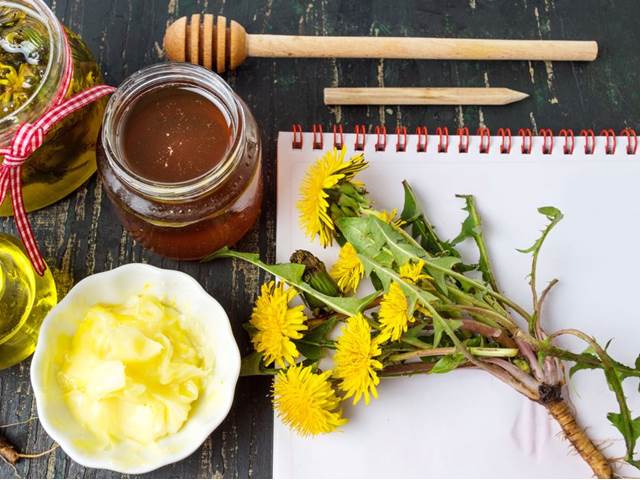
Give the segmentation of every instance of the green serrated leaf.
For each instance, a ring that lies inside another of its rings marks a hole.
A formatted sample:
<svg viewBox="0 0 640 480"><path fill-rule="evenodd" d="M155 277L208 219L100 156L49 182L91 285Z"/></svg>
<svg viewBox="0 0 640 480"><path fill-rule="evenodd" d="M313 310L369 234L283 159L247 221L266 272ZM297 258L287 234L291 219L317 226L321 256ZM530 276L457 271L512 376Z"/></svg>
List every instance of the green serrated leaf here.
<svg viewBox="0 0 640 480"><path fill-rule="evenodd" d="M476 237L476 235L480 234L482 230L481 225L477 218L472 214L471 203L473 201L473 197L469 195L455 195L459 198L465 199L465 207L462 209L468 213L468 214L462 224L460 234L449 242L454 246L455 246L468 239L472 239Z"/></svg>
<svg viewBox="0 0 640 480"><path fill-rule="evenodd" d="M542 234L531 247L524 249L518 249L519 252L524 253L532 253L537 255L550 231L564 218L562 212L558 209L551 206L539 207L538 212L546 216L550 223L543 229Z"/></svg>
<svg viewBox="0 0 640 480"><path fill-rule="evenodd" d="M612 424L624 435L625 429L625 421L624 417L619 413L611 412L607 414L607 417ZM636 417L631 423L631 431L632 437L636 442L640 437L640 417Z"/></svg>
<svg viewBox="0 0 640 480"><path fill-rule="evenodd" d="M573 375L579 371L584 370L591 370L599 368L600 367L594 366L594 365L581 362L576 362L570 369L569 373L571 378ZM597 360L597 356L591 355L593 358Z"/></svg>
<svg viewBox="0 0 640 480"><path fill-rule="evenodd" d="M443 257L447 259L439 263L439 257L432 257L404 231L379 219L372 215L359 218L343 218L336 222L341 235L351 243L359 254L374 259L379 255L381 250L385 248L393 255L397 266L412 261L424 260L425 266L432 275L436 273L451 276L468 291L472 289L479 293L486 293L515 309L525 316L529 315L507 298L494 291L488 286L451 269L447 264L454 263L452 259L458 257ZM366 263L365 270L369 273L373 272ZM385 279L379 278L384 283Z"/></svg>
<svg viewBox="0 0 640 480"><path fill-rule="evenodd" d="M242 328L251 336L255 335L257 333L257 329L252 325L248 322L246 322L242 324Z"/></svg>
<svg viewBox="0 0 640 480"><path fill-rule="evenodd" d="M430 263L426 268L427 272L432 276L439 290L446 294L447 292L446 275L444 269L449 270L462 261L458 258L454 257L441 257L432 259Z"/></svg>
<svg viewBox="0 0 640 480"><path fill-rule="evenodd" d="M461 328L462 324L463 325L462 321L454 319L447 319L446 321L452 331L456 331Z"/></svg>
<svg viewBox="0 0 640 480"><path fill-rule="evenodd" d="M303 275L305 271L305 266L300 264L292 263L288 263L286 264L276 264L270 266L270 273L280 278L288 280L290 282L301 282Z"/></svg>
<svg viewBox="0 0 640 480"><path fill-rule="evenodd" d="M424 326L422 325L416 325L416 326L409 328L405 334L404 333L403 338L416 338L421 336L424 332Z"/></svg>
<svg viewBox="0 0 640 480"><path fill-rule="evenodd" d="M373 258L377 256L381 251L386 242L384 238L379 233L371 228L371 224L370 217L346 217L341 219L337 222L340 227L341 234L353 245L356 250Z"/></svg>
<svg viewBox="0 0 640 480"><path fill-rule="evenodd" d="M598 369L600 367L592 363L588 363L577 361L571 368L569 372L571 377L579 371L584 370ZM590 346L582 352L582 355L586 357L591 360L597 361L599 360L593 348Z"/></svg>
<svg viewBox="0 0 640 480"><path fill-rule="evenodd" d="M430 373L436 374L440 374L447 373L458 368L461 364L465 362L465 356L461 353L453 353L455 354L448 355L441 358L437 361Z"/></svg>
<svg viewBox="0 0 640 480"><path fill-rule="evenodd" d="M318 345L312 343L308 343L303 341L296 341L295 344L297 348L301 355L312 362L316 362L320 360L324 357L324 349Z"/></svg>
<svg viewBox="0 0 640 480"><path fill-rule="evenodd" d="M436 296L405 280L394 269L375 261L380 249L387 248L394 256L397 265L401 265L409 261L424 260L426 268L431 268L435 272L448 274L457 278L464 278L481 291L489 291L487 287L451 270L446 265L452 262L451 257L440 259L431 257L405 233L384 222L373 216L367 216L368 222L356 222L352 219L345 218L338 221L337 226L344 237L354 246L366 271L375 273L383 285L390 285L391 281L396 282L411 299L415 298L417 302L426 308L433 319L434 331L434 347L438 346L444 332L450 338L454 345L471 358L464 345L457 336L455 332L431 304L439 300ZM371 246L375 243L377 250L374 251ZM380 234L384 241L380 244Z"/></svg>
<svg viewBox="0 0 640 480"><path fill-rule="evenodd" d="M403 181L404 197L404 203L402 212L400 217L402 221L406 223L410 223L422 216L422 213L418 207L417 199L415 194L409 183L405 180Z"/></svg>
<svg viewBox="0 0 640 480"><path fill-rule="evenodd" d="M464 199L465 203L463 210L467 212L467 216L463 222L461 231L457 237L450 242L454 246L468 239L472 239L475 243L478 249L479 257L478 263L476 267L482 275L483 280L489 284L495 291L498 291L497 281L494 275L489 256L488 250L484 240L481 218L477 209L474 197L471 195L456 195L457 198ZM470 270L468 265L466 269Z"/></svg>
<svg viewBox="0 0 640 480"><path fill-rule="evenodd" d="M452 256L461 257L460 253L449 243L442 241L437 234L435 229L418 205L417 199L413 190L407 181L403 181L404 195L404 207L400 218L405 224L409 228L413 231L414 237L420 243L424 250L434 256Z"/></svg>
<svg viewBox="0 0 640 480"><path fill-rule="evenodd" d="M262 370L262 354L254 352L242 358L240 376L248 376L263 375L264 373Z"/></svg>
<svg viewBox="0 0 640 480"><path fill-rule="evenodd" d="M540 251L548 235L553 229L562 219L563 215L559 209L551 206L547 206L538 208L539 213L546 216L549 222L543 230L541 236L536 240L532 246L526 249L517 250L522 253L532 253L532 259L531 268L529 276L529 283L532 291L534 314L528 317L529 334L535 334L539 329L538 306L537 287L537 264Z"/></svg>
<svg viewBox="0 0 640 480"><path fill-rule="evenodd" d="M237 252L225 247L206 259L209 260L220 258L237 258L248 262L278 277L285 282L299 290L308 294L320 301L335 312L342 313L348 316L353 316L363 311L379 294L376 292L368 296L362 298L352 297L335 297L323 294L315 289L305 282L301 280L304 272L304 266L299 264L284 264L272 265L262 262L257 254Z"/></svg>
<svg viewBox="0 0 640 480"><path fill-rule="evenodd" d="M337 316L333 316L315 328L309 331L303 338L304 341L313 342L322 342L326 341L328 337L334 329L339 321L339 319Z"/></svg>

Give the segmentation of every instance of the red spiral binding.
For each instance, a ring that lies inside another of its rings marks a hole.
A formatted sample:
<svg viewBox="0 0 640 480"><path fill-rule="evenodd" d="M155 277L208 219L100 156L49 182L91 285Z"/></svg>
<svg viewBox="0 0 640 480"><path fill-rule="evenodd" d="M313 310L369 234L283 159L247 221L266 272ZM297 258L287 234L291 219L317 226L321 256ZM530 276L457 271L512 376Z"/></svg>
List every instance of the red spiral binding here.
<svg viewBox="0 0 640 480"><path fill-rule="evenodd" d="M631 128L626 128L620 131L619 136L627 136L626 155L635 155L638 151L638 140L636 131ZM605 137L605 154L610 155L615 154L617 149L617 133L612 129L602 129L599 135ZM594 129L582 129L578 135L585 138L584 151L586 155L594 155L596 148L596 135ZM501 139L499 150L501 154L510 154L512 145L512 134L510 128L498 128L497 134ZM519 128L518 135L521 139L521 154L531 154L533 146L533 135L530 128ZM566 156L574 153L575 145L575 135L573 129L561 129L557 136L564 137L563 152ZM542 153L548 155L553 153L554 143L554 135L552 129L544 128L538 132L542 138ZM435 132L438 137L437 152L442 153L448 152L450 138L448 127L438 127ZM470 136L468 127L457 128L458 142L458 152L463 153L469 153ZM478 129L477 134L480 138L479 152L485 154L490 152L491 142L491 134L488 128L483 127ZM385 151L388 143L387 128L383 125L375 127L376 140L375 151ZM426 152L428 147L428 130L426 126L418 126L416 130L417 140L416 152ZM408 143L407 128L399 125L396 129L396 152L406 152ZM314 123L312 130L312 149L324 149L324 139L323 126ZM356 125L354 150L364 151L367 134L365 125ZM293 135L292 144L292 149L302 149L304 136L301 124L292 124ZM333 125L333 147L340 149L344 146L344 133L342 124Z"/></svg>
<svg viewBox="0 0 640 480"><path fill-rule="evenodd" d="M603 129L600 133L600 135L605 137L606 141L605 148L605 154L610 155L615 154L616 148L616 135L613 129Z"/></svg>
<svg viewBox="0 0 640 480"><path fill-rule="evenodd" d="M344 142L343 126L341 124L339 125L334 125L333 128L333 142L334 148L341 150L343 148ZM338 142L338 136L340 140Z"/></svg>
<svg viewBox="0 0 640 480"><path fill-rule="evenodd" d="M559 136L564 136L564 141L563 152L565 155L569 155L573 154L575 145L575 138L574 133L572 129L561 129L559 132Z"/></svg>
<svg viewBox="0 0 640 480"><path fill-rule="evenodd" d="M358 151L362 151L365 147L366 137L366 127L363 125L356 125L355 130L355 141L354 150ZM361 137L361 142L360 140Z"/></svg>
<svg viewBox="0 0 640 480"><path fill-rule="evenodd" d="M313 135L313 142L312 149L324 149L324 139L322 126L318 124L314 124L312 129Z"/></svg>
<svg viewBox="0 0 640 480"><path fill-rule="evenodd" d="M512 138L512 134L510 128L499 128L497 133L501 137L500 154L508 154L511 152Z"/></svg>
<svg viewBox="0 0 640 480"><path fill-rule="evenodd" d="M638 147L638 141L636 131L630 128L625 128L621 133L627 137L627 147L626 151L628 155L636 154Z"/></svg>
<svg viewBox="0 0 640 480"><path fill-rule="evenodd" d="M387 132L385 126L376 126L375 131L377 139L376 138L375 151L385 151L387 144Z"/></svg>
<svg viewBox="0 0 640 480"><path fill-rule="evenodd" d="M449 134L448 127L436 127L436 133L439 137L438 148L438 153L447 153L449 146Z"/></svg>
<svg viewBox="0 0 640 480"><path fill-rule="evenodd" d="M293 131L293 137L292 148L295 149L301 149L303 145L303 141L302 126L299 124L294 124L292 129Z"/></svg>
<svg viewBox="0 0 640 480"><path fill-rule="evenodd" d="M521 154L531 154L532 152L533 141L533 137L531 129L527 128L526 129L520 128L518 131L518 136L522 139L521 148ZM528 144L526 143L528 138Z"/></svg>
<svg viewBox="0 0 640 480"><path fill-rule="evenodd" d="M396 152L405 152L407 145L407 127L397 127L396 130L397 141L396 142Z"/></svg>
<svg viewBox="0 0 640 480"><path fill-rule="evenodd" d="M458 149L459 153L468 153L469 147L469 130L467 127L458 128L459 143L459 145ZM463 141L463 137L465 140L467 141Z"/></svg>
<svg viewBox="0 0 640 480"><path fill-rule="evenodd" d="M542 153L545 155L549 155L553 153L554 142L554 138L553 131L547 128L542 128L539 132L543 138Z"/></svg>
<svg viewBox="0 0 640 480"><path fill-rule="evenodd" d="M595 153L595 133L593 129L584 129L580 131L580 135L585 137L585 144L584 151L586 155L590 155Z"/></svg>
<svg viewBox="0 0 640 480"><path fill-rule="evenodd" d="M418 126L416 129L416 133L418 137L417 150L419 152L426 152L428 144L428 131L427 127L423 126Z"/></svg>
<svg viewBox="0 0 640 480"><path fill-rule="evenodd" d="M482 154L488 154L490 150L491 142L490 129L482 127L477 130L477 133L480 137L480 141L479 152Z"/></svg>

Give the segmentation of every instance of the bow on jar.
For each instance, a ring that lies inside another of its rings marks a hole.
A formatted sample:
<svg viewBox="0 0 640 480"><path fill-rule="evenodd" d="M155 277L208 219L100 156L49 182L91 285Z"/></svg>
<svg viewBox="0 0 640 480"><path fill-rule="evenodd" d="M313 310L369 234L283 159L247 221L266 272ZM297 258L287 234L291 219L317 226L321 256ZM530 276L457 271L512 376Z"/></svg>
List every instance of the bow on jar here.
<svg viewBox="0 0 640 480"><path fill-rule="evenodd" d="M20 125L8 147L0 148L0 155L5 156L0 167L0 203L2 205L10 189L13 209L18 231L35 271L42 276L47 268L36 243L31 226L26 213L22 193L22 180L21 176L23 164L37 149L41 147L48 132L57 124L76 111L115 91L113 87L102 85L90 88L66 100L62 100L70 85L73 71L73 66L70 49L65 37L67 54L67 61L65 67L64 79L55 101L55 106L49 110L34 123L25 123Z"/></svg>

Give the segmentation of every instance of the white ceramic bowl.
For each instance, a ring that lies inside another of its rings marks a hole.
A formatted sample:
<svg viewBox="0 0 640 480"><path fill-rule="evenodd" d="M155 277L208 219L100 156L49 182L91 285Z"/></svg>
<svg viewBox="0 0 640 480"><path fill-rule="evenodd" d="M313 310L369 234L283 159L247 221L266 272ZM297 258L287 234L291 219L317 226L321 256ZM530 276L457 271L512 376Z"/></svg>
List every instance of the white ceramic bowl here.
<svg viewBox="0 0 640 480"><path fill-rule="evenodd" d="M165 270L142 264L130 264L111 271L90 276L78 283L44 320L31 368L31 378L40 421L46 431L74 461L87 467L105 469L127 474L142 474L181 460L193 453L222 422L230 410L240 370L240 354L224 309L191 277L181 272ZM134 295L143 291L146 286L147 292L172 301L182 311L194 319L200 330L197 336L207 364L213 363L212 373L205 383L202 395L194 404L188 420L179 432L164 438L152 446L144 446L131 442L120 443L108 449L94 449L95 437L77 422L67 407L57 380L56 344L62 336L71 337L89 308L98 303L122 303Z"/></svg>

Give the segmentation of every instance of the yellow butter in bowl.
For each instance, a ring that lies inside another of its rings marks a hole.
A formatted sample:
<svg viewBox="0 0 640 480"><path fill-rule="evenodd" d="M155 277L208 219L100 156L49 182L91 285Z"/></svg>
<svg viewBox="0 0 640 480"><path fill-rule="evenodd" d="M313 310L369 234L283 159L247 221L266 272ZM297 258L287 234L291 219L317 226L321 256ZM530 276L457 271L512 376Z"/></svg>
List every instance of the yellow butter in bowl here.
<svg viewBox="0 0 640 480"><path fill-rule="evenodd" d="M129 264L110 271L98 273L80 281L45 318L31 366L31 379L40 422L46 431L74 461L86 467L111 470L125 474L143 474L179 461L192 454L222 422L231 408L240 369L240 355L228 316L222 307L195 279L184 273L141 264Z"/></svg>
<svg viewBox="0 0 640 480"><path fill-rule="evenodd" d="M70 411L79 422L104 442L112 443L128 440L149 444L176 432L186 423L193 404L200 396L204 379L208 374L203 357L184 324L187 320L177 308L149 294L142 294L133 297L124 304L108 305L100 304L89 309L70 341L58 379Z"/></svg>

